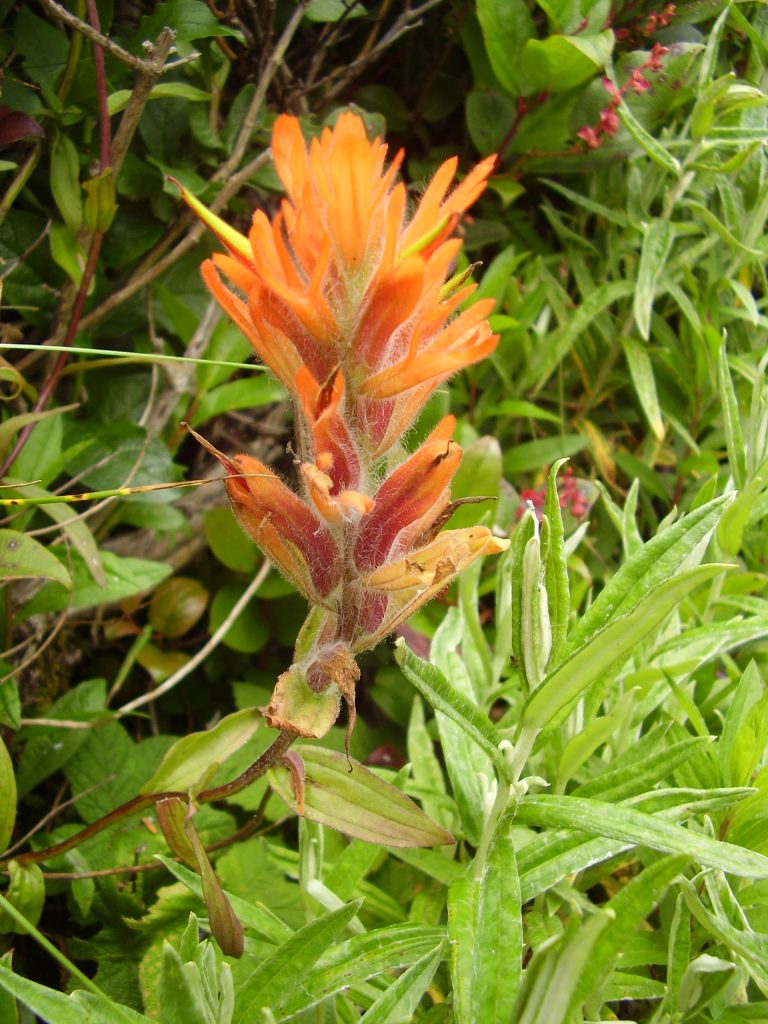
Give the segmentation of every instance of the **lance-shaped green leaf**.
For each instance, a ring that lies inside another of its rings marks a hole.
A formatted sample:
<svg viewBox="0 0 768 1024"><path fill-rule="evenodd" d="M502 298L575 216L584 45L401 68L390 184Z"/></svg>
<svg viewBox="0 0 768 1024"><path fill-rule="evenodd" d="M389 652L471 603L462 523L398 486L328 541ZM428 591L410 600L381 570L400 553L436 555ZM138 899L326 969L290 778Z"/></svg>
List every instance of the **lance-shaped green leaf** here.
<svg viewBox="0 0 768 1024"><path fill-rule="evenodd" d="M664 820L658 815L650 814L625 806L618 806L601 801L563 796L539 794L524 797L520 802L516 819L519 823L552 828L568 828L598 836L603 836L666 852L684 854L701 865L744 877L759 878L768 877L768 858L744 848L716 840Z"/></svg>
<svg viewBox="0 0 768 1024"><path fill-rule="evenodd" d="M648 340L650 333L650 326L653 303L657 292L659 279L663 272L674 241L674 229L668 220L654 218L646 226L644 234L633 305L635 321L639 332L644 340Z"/></svg>
<svg viewBox="0 0 768 1024"><path fill-rule="evenodd" d="M622 338L622 345L633 385L641 406L649 425L655 436L659 441L663 441L665 434L665 429L663 421L652 363L645 346L641 343L631 338Z"/></svg>
<svg viewBox="0 0 768 1024"><path fill-rule="evenodd" d="M358 762L339 753L315 746L301 746L301 754L305 771L303 802L303 814L310 820L327 825L355 838L382 845L400 847L432 846L453 843L453 836L430 819L411 799ZM275 767L268 772L271 785L292 810L298 812L289 769L285 767Z"/></svg>
<svg viewBox="0 0 768 1024"><path fill-rule="evenodd" d="M617 614L626 614L657 584L667 581L677 573L686 560L712 531L733 499L733 495L723 495L701 506L650 540L626 562L601 592L568 638L564 655L568 655L583 644Z"/></svg>
<svg viewBox="0 0 768 1024"><path fill-rule="evenodd" d="M674 879L679 876L689 860L685 855L673 855L662 859L645 867L643 871L624 886L601 909L612 913L614 917L608 926L602 931L593 948L593 955L582 974L572 1004L573 1010L590 996L594 998L607 982L622 953L630 941L642 928Z"/></svg>
<svg viewBox="0 0 768 1024"><path fill-rule="evenodd" d="M524 591L522 566L526 551L530 542L537 539L538 532L536 515L533 509L528 508L522 516L512 534L509 550L504 557L510 561L510 580L511 592L510 607L511 629L511 647L515 662L521 672L527 674L523 637L523 623L525 616L526 604ZM530 682L526 680L530 689Z"/></svg>
<svg viewBox="0 0 768 1024"><path fill-rule="evenodd" d="M609 914L599 911L584 921L575 916L571 918L564 934L552 943L548 943L536 951L525 972L524 981L512 1018L516 1024L551 1024L570 1020L569 1007L583 972L590 961L595 943L612 918Z"/></svg>
<svg viewBox="0 0 768 1024"><path fill-rule="evenodd" d="M686 879L681 879L683 896L690 912L696 920L729 949L741 957L755 980L763 992L768 991L768 965L765 954L767 936L748 928L737 928L726 919L724 910L719 907L717 912L713 912L705 906L691 882Z"/></svg>
<svg viewBox="0 0 768 1024"><path fill-rule="evenodd" d="M471 991L472 1020L489 1024L505 1024L509 1023L522 978L523 929L520 884L511 829L515 808L499 816L477 889L474 935L474 958Z"/></svg>
<svg viewBox="0 0 768 1024"><path fill-rule="evenodd" d="M625 101L618 109L619 118L632 136L650 158L657 164L675 177L679 176L681 169L679 161L669 153L669 151L650 134L645 129L635 117Z"/></svg>
<svg viewBox="0 0 768 1024"><path fill-rule="evenodd" d="M0 968L0 987L11 993L42 1020L59 1024L81 1024L85 1021L94 1024L152 1024L151 1019L134 1010L116 1003L103 994L97 997L90 995L87 1000L81 991L67 995L14 973L3 964Z"/></svg>
<svg viewBox="0 0 768 1024"><path fill-rule="evenodd" d="M577 651L562 662L531 697L524 711L520 724L521 728L541 729L551 721L557 714L580 696L588 686L612 665L626 659L640 641L656 628L692 589L728 568L724 565L708 564L684 572L654 587L626 614L616 616Z"/></svg>
<svg viewBox="0 0 768 1024"><path fill-rule="evenodd" d="M436 667L414 655L401 637L395 643L395 658L407 679L415 686L436 711L441 711L463 729L489 757L504 778L508 774L509 766L498 745L501 741L499 734L486 716L470 701L456 690Z"/></svg>
<svg viewBox="0 0 768 1024"><path fill-rule="evenodd" d="M445 929L410 922L377 929L350 938L332 946L322 954L314 966L303 975L301 988L294 991L284 1005L285 1015L293 1015L306 1010L332 995L349 989L383 973L408 967L434 951L444 939Z"/></svg>
<svg viewBox="0 0 768 1024"><path fill-rule="evenodd" d="M556 665L564 645L567 632L570 609L570 595L563 523L556 485L557 475L566 460L557 460L550 470L547 483L547 492L544 512L549 526L548 545L545 562L545 580L551 640L551 649L549 659L549 666Z"/></svg>
<svg viewBox="0 0 768 1024"><path fill-rule="evenodd" d="M238 984L237 1000L233 1024L252 1024L259 1019L259 1009L268 1008L279 1018L282 1005L302 983L306 973L322 954L326 952L335 938L358 913L363 901L356 900L313 921L299 930L270 956L262 961L253 973Z"/></svg>
<svg viewBox="0 0 768 1024"><path fill-rule="evenodd" d="M437 710L435 715L443 756L466 837L474 847L479 845L483 827L483 806L484 788L494 776L493 765L467 733L451 719ZM475 704L476 697L469 671L462 657L457 654L457 648L463 644L463 618L456 609L450 609L432 639L430 655L435 665L461 694Z"/></svg>
<svg viewBox="0 0 768 1024"><path fill-rule="evenodd" d="M741 491L746 480L746 455L742 430L739 405L728 363L725 345L721 345L718 358L718 383L720 395L720 405L723 415L723 424L730 468L737 489Z"/></svg>
<svg viewBox="0 0 768 1024"><path fill-rule="evenodd" d="M247 901L226 891L225 894L238 917L246 926L275 944L285 941L292 933L292 929L273 912L263 904L257 901ZM203 886L199 875L183 865L162 855L156 855L156 859L164 865L171 875L177 879L199 898L203 899Z"/></svg>
<svg viewBox="0 0 768 1024"><path fill-rule="evenodd" d="M415 1011L422 997L429 986L443 957L444 943L441 942L439 946L412 965L402 974L377 998L360 1019L362 1024L385 1024L397 1020L412 1020Z"/></svg>
<svg viewBox="0 0 768 1024"><path fill-rule="evenodd" d="M5 851L11 838L16 818L17 800L17 789L13 766L11 759L4 741L0 737L0 852Z"/></svg>
<svg viewBox="0 0 768 1024"><path fill-rule="evenodd" d="M36 578L51 580L71 589L72 583L69 573L58 559L36 540L18 531L2 529L0 533L0 578L5 580Z"/></svg>
<svg viewBox="0 0 768 1024"><path fill-rule="evenodd" d="M226 716L212 729L191 734L180 739L170 747L154 775L139 791L144 794L166 791L185 791L199 781L202 776L207 775L212 765L223 762L251 739L263 718L256 708L247 708Z"/></svg>
<svg viewBox="0 0 768 1024"><path fill-rule="evenodd" d="M448 930L451 952L450 961L453 992L453 1008L457 1024L473 1024L472 1009L472 979L474 967L475 935L475 923L477 888L475 881L468 878L461 878L452 882L448 890L447 906Z"/></svg>

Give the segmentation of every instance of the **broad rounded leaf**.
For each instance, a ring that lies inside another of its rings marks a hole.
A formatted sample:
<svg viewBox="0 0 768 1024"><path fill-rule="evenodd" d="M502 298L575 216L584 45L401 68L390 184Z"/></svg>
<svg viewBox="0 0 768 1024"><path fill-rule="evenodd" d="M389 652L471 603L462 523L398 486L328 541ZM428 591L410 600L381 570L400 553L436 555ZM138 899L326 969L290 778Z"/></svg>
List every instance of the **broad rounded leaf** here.
<svg viewBox="0 0 768 1024"><path fill-rule="evenodd" d="M154 593L150 603L149 620L153 628L166 637L177 638L189 631L199 621L205 610L209 597L208 591L198 580L188 577L174 577L161 584Z"/></svg>

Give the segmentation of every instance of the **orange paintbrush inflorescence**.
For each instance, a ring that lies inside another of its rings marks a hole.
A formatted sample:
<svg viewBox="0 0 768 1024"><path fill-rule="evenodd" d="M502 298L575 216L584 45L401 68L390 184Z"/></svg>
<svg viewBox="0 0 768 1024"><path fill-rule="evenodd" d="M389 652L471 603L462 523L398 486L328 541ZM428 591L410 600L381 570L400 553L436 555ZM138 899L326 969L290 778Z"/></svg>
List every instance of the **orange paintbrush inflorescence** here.
<svg viewBox="0 0 768 1024"><path fill-rule="evenodd" d="M450 485L462 455L452 436L456 421L445 416L418 450L403 461L399 443L432 392L453 373L489 355L498 343L487 322L493 300L481 300L459 311L475 287L460 275L446 283L461 242L452 236L461 215L482 192L495 160L485 159L451 190L458 162L450 159L440 167L409 219L405 186L395 180L402 154L385 166L386 145L368 139L361 118L347 112L306 147L297 118L282 115L275 123L272 147L275 165L287 194L273 220L256 210L248 237L234 230L183 190L184 199L227 248L202 265L208 287L266 364L294 398L300 495L250 455L217 456L228 470L228 498L241 525L310 602L310 613L298 639L295 664L281 676L266 713L270 724L305 735L322 736L336 719L341 696L354 711L355 655L372 646L450 582L461 569L483 555L502 551L506 545L483 527L439 532L451 514Z"/></svg>

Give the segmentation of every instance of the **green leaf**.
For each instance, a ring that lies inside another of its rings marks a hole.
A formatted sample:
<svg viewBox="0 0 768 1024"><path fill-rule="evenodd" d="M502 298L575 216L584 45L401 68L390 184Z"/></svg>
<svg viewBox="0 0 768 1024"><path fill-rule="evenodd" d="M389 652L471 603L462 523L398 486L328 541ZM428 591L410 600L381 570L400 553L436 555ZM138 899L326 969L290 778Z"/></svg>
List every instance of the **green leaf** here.
<svg viewBox="0 0 768 1024"><path fill-rule="evenodd" d="M344 17L345 21L351 18L367 17L367 10L361 3L353 6L346 0L309 0L304 16L306 20L317 23L334 22Z"/></svg>
<svg viewBox="0 0 768 1024"><path fill-rule="evenodd" d="M70 600L59 584L47 584L21 609L20 617L25 618L35 614L61 610L66 607L72 611L122 600L152 589L173 572L172 567L163 563L132 557L122 557L106 550L100 550L100 555L107 583L102 588L95 582L89 569L81 559L73 555L71 560L73 581L72 594Z"/></svg>
<svg viewBox="0 0 768 1024"><path fill-rule="evenodd" d="M262 904L240 898L225 890L227 898L238 917L244 925L273 943L281 943L291 936L292 929L272 911ZM156 859L165 865L167 870L201 900L203 896L202 882L199 875L183 865L162 855L156 855Z"/></svg>
<svg viewBox="0 0 768 1024"><path fill-rule="evenodd" d="M41 868L36 863L24 864L14 859L8 863L9 885L4 897L24 918L28 925L23 925L4 910L0 910L0 933L25 933L38 924L42 913L45 896L45 883Z"/></svg>
<svg viewBox="0 0 768 1024"><path fill-rule="evenodd" d="M40 506L41 511L60 525L83 560L95 583L105 587L106 579L100 555L93 535L82 517L74 508L64 503L50 503ZM3 490L3 496L26 498L36 498L49 496L50 492L45 488L25 482L23 487L9 487L8 491ZM23 483L19 480L7 478L7 483L11 485Z"/></svg>
<svg viewBox="0 0 768 1024"><path fill-rule="evenodd" d="M440 943L437 948L420 959L394 980L385 991L377 998L360 1018L361 1024L387 1024L394 1020L410 1020L429 985L443 957L444 944Z"/></svg>
<svg viewBox="0 0 768 1024"><path fill-rule="evenodd" d="M649 425L654 434L659 441L663 441L665 436L665 430L659 402L652 364L646 349L642 344L631 338L622 338L622 345L634 388Z"/></svg>
<svg viewBox="0 0 768 1024"><path fill-rule="evenodd" d="M455 881L450 885L447 898L448 934L451 951L451 978L453 989L453 1003L457 1024L469 1024L472 1020L472 981L475 953L475 922L477 887L472 879L462 878Z"/></svg>
<svg viewBox="0 0 768 1024"><path fill-rule="evenodd" d="M660 278L663 274L674 242L675 230L668 220L654 218L644 228L643 241L634 296L633 309L636 325L643 339L647 341L650 334L650 325L653 306Z"/></svg>
<svg viewBox="0 0 768 1024"><path fill-rule="evenodd" d="M677 855L663 858L647 866L616 893L601 909L614 914L611 922L600 934L593 948L593 954L583 972L575 994L574 1004L579 1004L588 998L594 999L608 981L613 970L630 941L639 932L650 917L672 882L678 877L689 862L690 857Z"/></svg>
<svg viewBox="0 0 768 1024"><path fill-rule="evenodd" d="M305 772L302 814L310 820L320 822L356 838L382 845L399 847L430 846L453 843L453 836L425 815L410 798L356 761L334 751L312 746L301 746L300 752ZM289 770L283 767L275 767L268 772L271 783L280 796L295 812L299 813Z"/></svg>
<svg viewBox="0 0 768 1024"><path fill-rule="evenodd" d="M18 531L2 529L0 533L0 578L5 580L37 578L55 581L68 589L72 589L72 581L69 574L63 565L52 553L36 540Z"/></svg>
<svg viewBox="0 0 768 1024"><path fill-rule="evenodd" d="M73 236L77 235L83 223L83 205L81 192L79 156L74 143L67 134L61 133L57 137L50 159L50 186L53 197L67 227Z"/></svg>
<svg viewBox="0 0 768 1024"><path fill-rule="evenodd" d="M454 688L437 668L414 655L400 637L395 643L395 658L404 674L434 709L443 713L463 729L486 754L502 776L506 777L509 766L498 745L502 739L486 716L471 702Z"/></svg>
<svg viewBox="0 0 768 1024"><path fill-rule="evenodd" d="M165 26L173 28L176 33L176 41L186 43L204 38L233 37L244 43L242 32L228 26L222 19L218 18L203 0L169 0L152 6L150 14L143 17L139 25L137 36L139 40L150 39L154 41Z"/></svg>
<svg viewBox="0 0 768 1024"><path fill-rule="evenodd" d="M562 458L575 455L589 445L589 439L579 434L565 434L560 436L540 439L522 443L510 448L503 456L504 476L514 478L520 474L539 469L543 466L550 465Z"/></svg>
<svg viewBox="0 0 768 1024"><path fill-rule="evenodd" d="M437 710L435 716L446 769L450 778L453 792L467 839L474 847L479 844L483 827L483 797L494 775L492 762L477 746L472 737L452 719ZM434 636L431 647L431 657L438 670L451 679L454 686L465 698L474 703L476 699L469 672L456 650L461 641L463 624L455 609L450 609Z"/></svg>
<svg viewBox="0 0 768 1024"><path fill-rule="evenodd" d="M185 791L209 771L212 764L223 762L253 737L263 718L257 708L250 708L227 715L210 730L190 734L181 738L168 750L156 772L141 788L142 794L164 791Z"/></svg>
<svg viewBox="0 0 768 1024"><path fill-rule="evenodd" d="M153 87L147 99L180 98L193 102L209 102L212 97L211 93L184 82L161 82ZM108 98L108 109L110 117L121 112L126 108L132 94L131 90L123 89L112 92Z"/></svg>
<svg viewBox="0 0 768 1024"><path fill-rule="evenodd" d="M633 114L625 101L618 107L618 116L631 135L654 163L661 167L676 178L679 177L681 169L679 161L670 154L666 148L647 132Z"/></svg>
<svg viewBox="0 0 768 1024"><path fill-rule="evenodd" d="M565 654L570 654L598 632L615 616L629 612L658 584L669 581L689 557L709 535L732 500L732 495L724 495L699 507L653 538L625 563L604 588L568 637Z"/></svg>
<svg viewBox="0 0 768 1024"><path fill-rule="evenodd" d="M551 635L551 649L548 663L553 666L557 664L566 639L570 613L570 593L565 545L564 529L556 483L557 475L564 462L560 460L553 465L548 475L545 511L549 528L548 548L545 565L545 579Z"/></svg>
<svg viewBox="0 0 768 1024"><path fill-rule="evenodd" d="M17 780L19 794L22 798L40 782L62 768L88 738L89 731L84 729L26 726L18 738L24 743L18 767ZM104 679L86 681L67 692L46 711L46 718L91 721L104 711L106 699L106 685Z"/></svg>
<svg viewBox="0 0 768 1024"><path fill-rule="evenodd" d="M4 963L0 961L0 986L10 993L48 1024L104 1024L153 1024L149 1018L127 1007L119 1005L102 993L97 997L89 993L87 1001L80 990L68 996L43 985L13 973Z"/></svg>
<svg viewBox="0 0 768 1024"><path fill-rule="evenodd" d="M541 729L615 663L625 660L641 640L662 623L692 589L725 570L727 566L709 564L692 569L654 587L626 614L615 613L603 628L561 663L544 681L528 702L521 720L521 729Z"/></svg>
<svg viewBox="0 0 768 1024"><path fill-rule="evenodd" d="M475 89L468 94L465 103L465 114L468 131L473 144L481 155L495 152L501 147L509 125L515 119L517 108L513 99L499 92Z"/></svg>
<svg viewBox="0 0 768 1024"><path fill-rule="evenodd" d="M527 40L536 36L534 23L525 0L477 0L477 15L481 28L487 55L494 73L502 86L513 96L529 91L520 67L520 54Z"/></svg>
<svg viewBox="0 0 768 1024"><path fill-rule="evenodd" d="M610 59L613 47L614 37L610 29L593 35L569 36L554 34L543 40L531 38L526 41L520 54L520 65L525 84L525 93L540 92L558 93L572 89L588 81L604 68Z"/></svg>
<svg viewBox="0 0 768 1024"><path fill-rule="evenodd" d="M370 932L352 937L331 947L321 955L316 964L303 976L301 988L296 990L284 1005L286 1017L304 1011L326 999L383 973L410 966L431 953L442 943L446 929L409 922L375 929Z"/></svg>
<svg viewBox="0 0 768 1024"><path fill-rule="evenodd" d="M229 506L209 509L205 514L203 520L203 527L207 543L215 556L223 565L234 571L249 574L253 572L261 556L258 548L239 526Z"/></svg>
<svg viewBox="0 0 768 1024"><path fill-rule="evenodd" d="M595 943L610 921L610 916L600 910L584 921L575 915L570 919L566 932L555 943L546 943L535 952L526 969L520 995L512 1017L516 1024L551 1024L555 1021L564 1023L573 1019L569 1011L575 991L584 970L590 961Z"/></svg>
<svg viewBox="0 0 768 1024"><path fill-rule="evenodd" d="M561 364L576 341L583 336L594 319L613 304L632 295L635 289L635 281L609 281L591 288L575 311L568 307L565 321L536 358L532 367L537 379L535 391L539 392L553 372ZM534 469L543 464L554 462L557 457L575 454L588 444L588 440L583 437L581 446L569 451L565 445L550 458L544 458L525 466L526 469ZM505 457L505 470L509 475L511 471ZM571 439L574 435L566 435L567 440ZM533 444L539 444L543 442L531 442L529 447Z"/></svg>
<svg viewBox="0 0 768 1024"><path fill-rule="evenodd" d="M474 964L471 989L471 1020L499 1024L509 1023L522 978L523 928L520 885L511 826L515 813L514 809L499 816L479 881L476 902L476 920L473 938ZM503 957L503 969L500 969L500 956Z"/></svg>
<svg viewBox="0 0 768 1024"><path fill-rule="evenodd" d="M487 497L491 499L498 499L502 475L502 452L498 441L495 437L485 436L464 448L461 463L451 485L451 496L453 500L469 497ZM452 529L462 528L477 525L490 513L494 516L495 510L494 500L477 504L466 504L458 508L451 517L450 524Z"/></svg>
<svg viewBox="0 0 768 1024"><path fill-rule="evenodd" d="M286 393L281 384L268 375L255 373L250 376L224 383L204 394L191 419L191 425L195 427L223 413L231 410L257 407L282 401L286 399Z"/></svg>
<svg viewBox="0 0 768 1024"><path fill-rule="evenodd" d="M149 613L149 622L154 629L165 637L174 639L183 636L197 623L203 614L207 605L209 596L207 589L196 578L177 576L163 582L155 591L150 602Z"/></svg>
<svg viewBox="0 0 768 1024"><path fill-rule="evenodd" d="M726 348L723 343L718 354L718 383L729 464L736 488L742 491L746 481L746 454L741 424L741 412L727 358Z"/></svg>
<svg viewBox="0 0 768 1024"><path fill-rule="evenodd" d="M600 801L573 797L539 794L524 797L520 802L516 819L518 823L550 828L568 828L666 852L683 854L702 865L743 877L760 878L768 877L768 858L741 847L711 839L707 836L662 820L659 816Z"/></svg>
<svg viewBox="0 0 768 1024"><path fill-rule="evenodd" d="M252 600L241 611L236 619L228 628L222 639L224 645L240 653L251 654L260 651L269 641L269 629L260 610L257 602ZM211 603L209 617L209 627L211 634L218 630L246 590L246 585L232 582L225 584L216 593Z"/></svg>
<svg viewBox="0 0 768 1024"><path fill-rule="evenodd" d="M0 853L6 850L12 835L16 817L17 799L17 789L12 762L6 746L0 737Z"/></svg>
<svg viewBox="0 0 768 1024"><path fill-rule="evenodd" d="M325 915L303 927L262 962L259 967L239 984L233 1024L251 1024L255 1021L259 1010L267 1008L280 1016L280 1007L302 983L305 973L328 949L335 938L357 914L362 905L362 900L357 900Z"/></svg>

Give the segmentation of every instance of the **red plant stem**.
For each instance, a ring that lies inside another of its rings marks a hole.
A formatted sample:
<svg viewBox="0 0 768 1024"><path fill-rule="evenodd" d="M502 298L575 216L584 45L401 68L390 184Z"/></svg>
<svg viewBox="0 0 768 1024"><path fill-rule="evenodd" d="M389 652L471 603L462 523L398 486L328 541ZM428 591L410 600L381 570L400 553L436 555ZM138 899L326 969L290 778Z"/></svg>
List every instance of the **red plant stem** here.
<svg viewBox="0 0 768 1024"><path fill-rule="evenodd" d="M546 101L550 94L546 90L529 99L522 96L518 97L517 106L517 111L509 130L498 147L493 174L499 171L506 150L516 135L525 116L537 107Z"/></svg>
<svg viewBox="0 0 768 1024"><path fill-rule="evenodd" d="M111 134L103 48L94 44L94 64L99 113L100 140L99 173L103 173L109 168L111 159ZM88 255L81 282L73 305L67 330L61 345L69 348L77 332L90 284L96 268L103 238L103 230L96 228L91 237ZM41 390L32 411L38 412L44 409L55 389L69 355L63 351L58 357L52 371ZM0 467L0 477L5 475L24 447L35 424L30 422L21 432L16 443ZM100 32L100 22L95 0L85 0L90 25L95 31Z"/></svg>
<svg viewBox="0 0 768 1024"><path fill-rule="evenodd" d="M100 135L100 173L106 171L111 162L111 137L105 69L104 52L101 46L94 45L93 51L96 85L99 113ZM95 31L101 32L100 21L95 0L86 0L86 7L90 24Z"/></svg>
<svg viewBox="0 0 768 1024"><path fill-rule="evenodd" d="M21 863L38 863L52 859L79 845L120 820L151 806L164 799L175 798L187 801L191 798L188 792L168 791L141 795L121 805L60 843L40 850L20 854L12 858ZM195 804L202 804L224 799L244 789L274 766L281 762L285 753L298 737L294 732L281 731L267 750L239 776L223 785L202 791L194 796ZM0 871L6 866L5 862L0 862Z"/></svg>
<svg viewBox="0 0 768 1024"><path fill-rule="evenodd" d="M66 334L62 342L62 346L70 347L77 332L89 286L95 270L103 238L103 232L97 229L93 235L80 287L76 296ZM68 357L68 352L61 352L36 401L33 411L38 412L45 408L57 384ZM23 448L35 424L31 422L22 430L16 443L0 468L0 477L4 476Z"/></svg>

